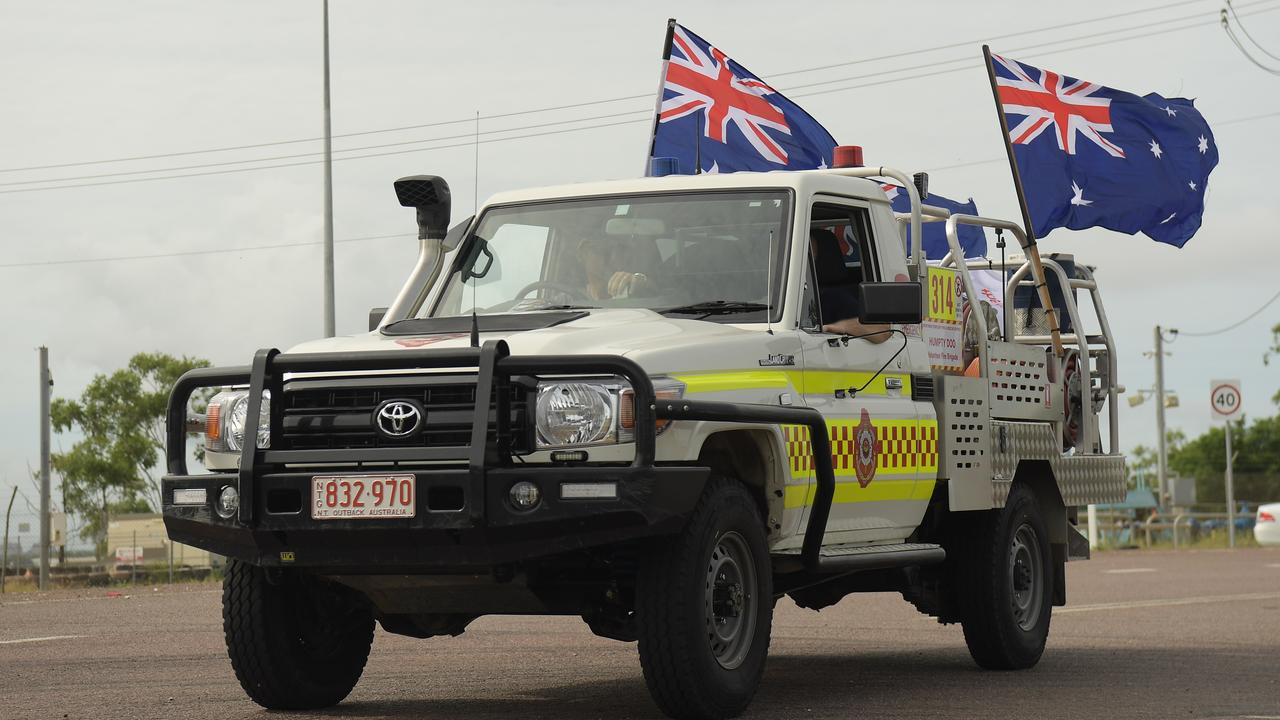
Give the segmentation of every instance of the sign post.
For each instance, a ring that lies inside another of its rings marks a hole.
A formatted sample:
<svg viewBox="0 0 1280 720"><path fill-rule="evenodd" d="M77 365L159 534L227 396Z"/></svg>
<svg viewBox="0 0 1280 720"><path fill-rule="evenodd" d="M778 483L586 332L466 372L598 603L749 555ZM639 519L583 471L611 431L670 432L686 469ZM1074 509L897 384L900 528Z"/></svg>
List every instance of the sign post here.
<svg viewBox="0 0 1280 720"><path fill-rule="evenodd" d="M1241 382L1237 379L1228 380L1212 380L1210 397L1211 407L1211 415L1215 422L1225 423L1225 452L1226 456L1225 479L1225 490L1227 507L1228 539L1229 547L1235 548L1235 512L1233 479L1232 475L1233 461L1232 438L1232 421L1240 415L1242 406Z"/></svg>

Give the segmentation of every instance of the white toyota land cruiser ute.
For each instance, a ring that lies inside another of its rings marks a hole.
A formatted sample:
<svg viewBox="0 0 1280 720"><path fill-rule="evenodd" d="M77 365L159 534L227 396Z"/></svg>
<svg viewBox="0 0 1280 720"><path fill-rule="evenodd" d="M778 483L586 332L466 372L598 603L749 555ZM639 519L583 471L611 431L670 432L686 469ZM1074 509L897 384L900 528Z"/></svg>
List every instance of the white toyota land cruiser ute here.
<svg viewBox="0 0 1280 720"><path fill-rule="evenodd" d="M1092 268L1060 258L1002 263L962 260L955 228L966 223L1010 233L1032 251L1017 225L930 208L911 177L885 167L647 178L504 193L449 230L449 186L439 178L419 175L395 183L400 203L416 209L422 254L392 306L372 313L369 333L258 352L247 366L193 370L178 382L170 400L163 510L172 539L228 556L222 609L229 656L246 694L267 709L330 707L345 698L361 676L377 622L388 632L418 637L459 634L481 614L580 615L595 634L637 644L645 681L660 710L676 718L729 718L744 711L763 676L775 603L785 595L815 611L855 592L894 591L944 623L960 622L973 659L987 669L1032 667L1044 651L1053 606L1066 603L1064 562L1089 555L1075 524L1079 505L1123 498L1124 458L1117 451L1115 352ZM908 246L926 221L944 222L953 254L932 265ZM974 299L977 269L996 275L1008 301L999 313ZM898 217L876 177L897 181L912 198L912 213ZM188 471L188 432L205 433L205 472ZM190 397L219 388L202 418L190 412ZM1088 292L1095 316L1086 330L1074 298ZM1107 443L1098 420L1109 413Z"/></svg>

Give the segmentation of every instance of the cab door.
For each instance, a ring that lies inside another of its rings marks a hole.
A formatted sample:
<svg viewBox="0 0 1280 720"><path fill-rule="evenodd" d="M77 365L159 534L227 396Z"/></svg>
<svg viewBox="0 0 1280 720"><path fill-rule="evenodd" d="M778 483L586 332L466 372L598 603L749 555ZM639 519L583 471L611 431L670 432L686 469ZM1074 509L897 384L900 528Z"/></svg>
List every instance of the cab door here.
<svg viewBox="0 0 1280 720"><path fill-rule="evenodd" d="M817 197L809 210L810 239L806 288L801 310L802 391L806 405L818 409L827 419L837 485L828 525L826 543L902 540L917 527L924 505L917 496L919 418L911 397L908 340L900 330L867 336L875 328L853 327L846 321L857 317L858 287L862 281L879 281L889 269L874 239L868 206L849 199ZM843 332L832 331L831 325L841 325ZM902 263L900 256L888 258Z"/></svg>

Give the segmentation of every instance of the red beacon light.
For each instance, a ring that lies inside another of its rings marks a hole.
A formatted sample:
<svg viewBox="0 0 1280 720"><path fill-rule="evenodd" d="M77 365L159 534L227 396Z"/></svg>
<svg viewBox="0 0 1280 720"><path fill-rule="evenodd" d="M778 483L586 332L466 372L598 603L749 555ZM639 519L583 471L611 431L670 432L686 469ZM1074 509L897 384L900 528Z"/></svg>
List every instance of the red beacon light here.
<svg viewBox="0 0 1280 720"><path fill-rule="evenodd" d="M838 168L851 168L864 166L863 157L863 149L861 146L849 145L844 146L835 146L833 153L833 167Z"/></svg>

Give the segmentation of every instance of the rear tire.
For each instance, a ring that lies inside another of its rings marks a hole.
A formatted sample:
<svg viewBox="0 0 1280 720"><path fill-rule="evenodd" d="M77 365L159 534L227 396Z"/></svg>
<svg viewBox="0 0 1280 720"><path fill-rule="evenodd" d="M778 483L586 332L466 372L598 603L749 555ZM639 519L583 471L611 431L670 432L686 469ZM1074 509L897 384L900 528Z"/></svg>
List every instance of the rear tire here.
<svg viewBox="0 0 1280 720"><path fill-rule="evenodd" d="M1015 483L1003 509L970 514L957 533L955 576L960 617L967 646L974 661L983 668L993 670L1015 670L1033 667L1043 654L1050 626L1054 577L1047 531L1034 494L1029 487Z"/></svg>
<svg viewBox="0 0 1280 720"><path fill-rule="evenodd" d="M656 704L669 717L704 720L736 717L744 711L755 693L763 672L769 644L773 605L771 568L760 509L745 487L732 479L712 478L683 532L644 554L637 583L636 619L640 658L647 685Z"/></svg>
<svg viewBox="0 0 1280 720"><path fill-rule="evenodd" d="M223 598L224 632L229 656L236 676L248 697L267 709L286 710L318 709L335 705L348 695L361 676L372 644L374 623L371 611L352 590L291 573L269 579L264 569L235 560L228 560L224 577Z"/></svg>

